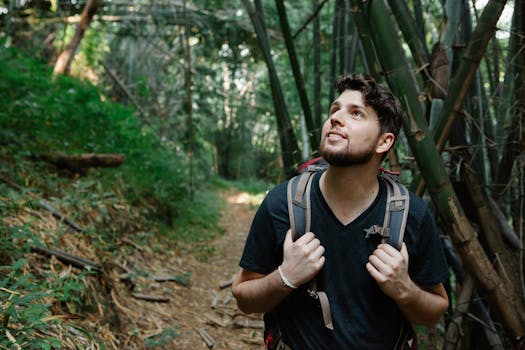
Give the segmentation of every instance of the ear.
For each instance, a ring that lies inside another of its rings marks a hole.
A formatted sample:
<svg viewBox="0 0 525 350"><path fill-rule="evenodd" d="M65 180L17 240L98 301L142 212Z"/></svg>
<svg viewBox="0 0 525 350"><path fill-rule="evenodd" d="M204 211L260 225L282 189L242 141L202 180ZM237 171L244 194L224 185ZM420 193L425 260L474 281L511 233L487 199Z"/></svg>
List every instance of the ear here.
<svg viewBox="0 0 525 350"><path fill-rule="evenodd" d="M376 153L385 154L386 154L393 145L395 140L395 137L393 133L387 132L380 135L376 149Z"/></svg>

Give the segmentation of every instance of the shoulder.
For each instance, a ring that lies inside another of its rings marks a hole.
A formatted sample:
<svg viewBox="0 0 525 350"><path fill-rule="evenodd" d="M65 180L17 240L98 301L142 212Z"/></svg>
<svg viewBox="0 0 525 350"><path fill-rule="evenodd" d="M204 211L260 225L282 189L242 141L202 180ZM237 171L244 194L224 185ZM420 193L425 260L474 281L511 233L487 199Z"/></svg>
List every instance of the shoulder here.
<svg viewBox="0 0 525 350"><path fill-rule="evenodd" d="M428 230L434 230L435 225L435 221L433 215L425 201L422 198L411 192L410 193L410 199L407 226L413 229L419 230L423 229Z"/></svg>
<svg viewBox="0 0 525 350"><path fill-rule="evenodd" d="M421 219L430 214L429 208L423 199L412 192L410 192L410 199L409 212L414 218L418 218Z"/></svg>
<svg viewBox="0 0 525 350"><path fill-rule="evenodd" d="M287 187L289 181L285 181L277 185L270 190L267 194L264 200L265 205L270 208L273 208L277 206L281 206L283 202L286 203L287 201Z"/></svg>
<svg viewBox="0 0 525 350"><path fill-rule="evenodd" d="M287 192L287 188L288 180L277 185L270 190L266 195L258 210L261 214L264 213L272 218L272 220L276 220L281 221L288 217Z"/></svg>

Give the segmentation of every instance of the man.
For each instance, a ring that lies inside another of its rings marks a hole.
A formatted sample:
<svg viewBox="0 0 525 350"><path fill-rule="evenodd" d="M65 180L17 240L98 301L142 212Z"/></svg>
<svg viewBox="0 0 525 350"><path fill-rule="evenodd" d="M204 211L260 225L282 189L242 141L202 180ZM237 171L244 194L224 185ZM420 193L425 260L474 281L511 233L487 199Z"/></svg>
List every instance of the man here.
<svg viewBox="0 0 525 350"><path fill-rule="evenodd" d="M442 283L448 276L448 270L436 226L428 209L421 199L411 193L408 219L402 247L400 251L387 244L380 244L380 237L365 237L365 229L383 223L386 198L386 186L377 176L379 166L396 139L402 122L402 112L398 101L386 88L378 84L369 75L349 75L340 78L336 85L339 95L330 107L329 117L322 127L321 154L329 164L326 171L315 175L311 191L311 231L292 242L287 208L286 183L277 186L269 192L255 215L240 263L241 269L233 283L232 290L240 309L248 313L268 313L281 334L279 343L289 349L403 349L411 333L411 324L435 325L448 307L448 298ZM308 295L305 286L315 277L318 287L328 295L333 323L333 331L324 327L319 301ZM266 339L267 343L277 344L275 339Z"/></svg>

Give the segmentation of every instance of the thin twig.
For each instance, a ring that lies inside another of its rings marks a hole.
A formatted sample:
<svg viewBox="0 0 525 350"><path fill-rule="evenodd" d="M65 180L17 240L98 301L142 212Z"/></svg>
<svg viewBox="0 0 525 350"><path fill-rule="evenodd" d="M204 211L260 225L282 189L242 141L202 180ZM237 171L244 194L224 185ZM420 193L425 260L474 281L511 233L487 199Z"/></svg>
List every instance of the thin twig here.
<svg viewBox="0 0 525 350"><path fill-rule="evenodd" d="M323 0L318 6L315 10L300 28L293 34L292 39L294 39L299 35L301 31L305 29L310 22L316 17L322 8L327 2L329 0Z"/></svg>
<svg viewBox="0 0 525 350"><path fill-rule="evenodd" d="M521 175L520 178L520 215L518 221L518 230L520 239L519 240L521 244L520 251L520 259L519 261L523 262L523 198L524 194L523 187L523 161L521 161L520 164ZM525 281L523 275L523 263L519 264L520 269L521 295L525 303Z"/></svg>
<svg viewBox="0 0 525 350"><path fill-rule="evenodd" d="M148 295L139 293L132 293L132 296L137 299L154 302L166 303L170 302L170 299L166 297L152 295Z"/></svg>

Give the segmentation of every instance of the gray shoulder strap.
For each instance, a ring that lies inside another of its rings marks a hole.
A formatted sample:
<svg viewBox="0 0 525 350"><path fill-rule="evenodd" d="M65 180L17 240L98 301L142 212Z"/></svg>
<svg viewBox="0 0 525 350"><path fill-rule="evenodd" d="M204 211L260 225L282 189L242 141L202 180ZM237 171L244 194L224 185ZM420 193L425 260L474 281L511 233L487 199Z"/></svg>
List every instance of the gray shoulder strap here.
<svg viewBox="0 0 525 350"><path fill-rule="evenodd" d="M310 203L310 190L313 177L315 170L309 170L294 177L289 181L287 189L287 195L288 209L291 229L292 231L292 239L295 240L306 232L310 231L311 216Z"/></svg>
<svg viewBox="0 0 525 350"><path fill-rule="evenodd" d="M407 188L389 175L387 174L381 174L380 176L385 182L387 189L387 197L385 215L383 225L385 231L383 235L383 243L387 243L400 250L402 245L408 216L410 195Z"/></svg>
<svg viewBox="0 0 525 350"><path fill-rule="evenodd" d="M315 167L309 167L307 171L295 176L289 181L287 189L287 197L290 226L292 233L292 238L294 241L306 232L310 231L311 217L311 210L310 195L313 176L318 169ZM315 278L309 283L308 293L315 298L319 300L321 308L324 323L326 328L333 330L333 325L329 303L326 293L317 289L316 279Z"/></svg>

